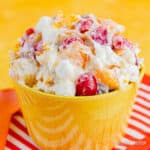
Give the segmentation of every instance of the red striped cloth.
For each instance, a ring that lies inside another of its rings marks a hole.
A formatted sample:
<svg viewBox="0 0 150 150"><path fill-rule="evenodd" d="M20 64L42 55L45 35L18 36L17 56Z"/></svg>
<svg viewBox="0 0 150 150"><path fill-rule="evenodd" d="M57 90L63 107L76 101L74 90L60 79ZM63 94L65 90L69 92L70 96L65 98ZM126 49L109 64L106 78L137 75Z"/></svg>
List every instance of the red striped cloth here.
<svg viewBox="0 0 150 150"><path fill-rule="evenodd" d="M121 140L120 144L116 145L113 149L114 150L150 150L150 76L145 75L140 86L136 97L135 104L133 105L133 109L130 117L128 121L128 127L125 132L126 133L122 139ZM32 140L28 134L23 117L21 113L19 112L18 112L12 117L7 139L5 150L40 150Z"/></svg>

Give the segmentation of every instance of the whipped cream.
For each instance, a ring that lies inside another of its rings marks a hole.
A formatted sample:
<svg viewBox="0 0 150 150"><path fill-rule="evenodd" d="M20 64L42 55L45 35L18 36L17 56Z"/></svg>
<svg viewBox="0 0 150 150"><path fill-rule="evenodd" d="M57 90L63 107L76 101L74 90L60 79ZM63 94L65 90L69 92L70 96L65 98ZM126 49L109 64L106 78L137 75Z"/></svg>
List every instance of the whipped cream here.
<svg viewBox="0 0 150 150"><path fill-rule="evenodd" d="M41 91L58 95L71 96L75 96L77 93L77 83L82 81L81 77L87 80L82 86L87 86L88 92L90 88L89 86L91 81L88 81L88 76L92 79L94 84L97 84L92 92L97 92L94 94L100 94L105 92L95 91L96 87L100 87L101 85L107 89L107 92L121 88L121 89L125 89L128 84L132 82L138 82L139 79L140 69L143 64L143 62L138 56L140 50L137 45L133 43L121 35L124 31L124 27L109 19L98 18L92 14L86 15L74 15L69 23L64 21L65 19L60 15L51 17L45 16L41 17L35 28L28 28L20 39L16 51L11 56L10 74L12 78L21 83L29 86ZM81 75L85 74L85 77Z"/></svg>

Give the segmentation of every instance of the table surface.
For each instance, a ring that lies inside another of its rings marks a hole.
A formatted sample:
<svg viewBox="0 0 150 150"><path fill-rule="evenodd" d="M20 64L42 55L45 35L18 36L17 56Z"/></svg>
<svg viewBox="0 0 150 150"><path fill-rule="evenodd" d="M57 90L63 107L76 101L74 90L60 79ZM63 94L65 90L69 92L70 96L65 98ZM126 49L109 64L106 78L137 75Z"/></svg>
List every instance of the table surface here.
<svg viewBox="0 0 150 150"><path fill-rule="evenodd" d="M43 1L35 0L6 0L0 2L0 61L0 73L1 71L0 89L5 88L12 87L11 81L8 75L9 62L8 51L14 47L16 39L21 36L23 32L27 27L34 26L40 16L45 15L55 15L58 11L63 10L64 14L79 13L93 13L101 17L109 18L113 19L121 24L125 25L126 29L125 35L130 39L135 42L139 43L142 50L141 55L145 60L145 69L146 73L150 74L150 62L149 58L150 54L150 49L149 51L150 43L149 39L150 31L150 20L149 22L150 14L150 1L146 0L135 0L129 1L131 0L81 0L54 0L56 1L48 0L41 0Z"/></svg>

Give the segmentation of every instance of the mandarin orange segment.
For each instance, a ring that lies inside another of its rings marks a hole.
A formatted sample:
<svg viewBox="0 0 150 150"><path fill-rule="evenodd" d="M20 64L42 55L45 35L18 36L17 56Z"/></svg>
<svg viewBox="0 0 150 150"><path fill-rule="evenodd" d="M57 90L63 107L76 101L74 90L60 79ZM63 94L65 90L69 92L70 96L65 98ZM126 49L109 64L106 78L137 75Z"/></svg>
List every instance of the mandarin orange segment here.
<svg viewBox="0 0 150 150"><path fill-rule="evenodd" d="M116 77L111 75L108 71L101 71L100 69L96 69L95 71L95 75L98 80L103 83L109 86L110 88L115 89L119 87L119 85L118 81Z"/></svg>
<svg viewBox="0 0 150 150"><path fill-rule="evenodd" d="M68 50L63 51L63 54L67 57L72 59L77 65L82 66L82 68L85 68L86 65L89 60L89 56L87 54L83 53L83 49L78 47L77 45L74 45L74 49L72 51Z"/></svg>
<svg viewBox="0 0 150 150"><path fill-rule="evenodd" d="M80 52L82 59L83 61L82 66L84 69L86 65L89 61L89 59L90 59L88 55L83 53L84 52Z"/></svg>

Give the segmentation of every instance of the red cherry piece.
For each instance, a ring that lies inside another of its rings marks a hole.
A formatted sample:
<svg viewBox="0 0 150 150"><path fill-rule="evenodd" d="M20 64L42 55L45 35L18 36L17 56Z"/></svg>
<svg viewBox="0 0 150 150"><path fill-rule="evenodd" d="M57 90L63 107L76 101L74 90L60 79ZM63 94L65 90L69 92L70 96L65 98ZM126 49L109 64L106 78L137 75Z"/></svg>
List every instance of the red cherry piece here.
<svg viewBox="0 0 150 150"><path fill-rule="evenodd" d="M25 33L21 39L21 43L20 43L22 47L23 47L26 40L31 34L35 33L34 29L32 28L30 28L26 30Z"/></svg>
<svg viewBox="0 0 150 150"><path fill-rule="evenodd" d="M74 42L81 42L82 43L83 42L81 38L77 37L68 37L63 41L62 45L63 49L67 48L67 46Z"/></svg>
<svg viewBox="0 0 150 150"><path fill-rule="evenodd" d="M30 29L27 29L25 33L26 33L27 36L29 36L35 32L33 28L28 28Z"/></svg>
<svg viewBox="0 0 150 150"><path fill-rule="evenodd" d="M92 25L93 24L93 20L89 19L85 20L81 21L83 20L79 21L79 27L80 25L79 30L81 33L84 33L88 31L89 31L89 29Z"/></svg>
<svg viewBox="0 0 150 150"><path fill-rule="evenodd" d="M133 49L133 44L127 39L121 36L114 36L112 40L112 48L116 50L124 49L126 47L130 49Z"/></svg>
<svg viewBox="0 0 150 150"><path fill-rule="evenodd" d="M108 43L107 35L108 33L106 28L102 27L98 27L96 30L91 33L91 35L92 39L99 43L100 44L104 45Z"/></svg>
<svg viewBox="0 0 150 150"><path fill-rule="evenodd" d="M93 75L89 73L84 73L86 74L82 74L77 81L76 86L76 95L79 96L85 96L96 95L98 87L96 79Z"/></svg>
<svg viewBox="0 0 150 150"><path fill-rule="evenodd" d="M118 50L122 48L124 43L124 38L121 36L115 36L114 38L113 36L112 43L112 47L113 49L117 49Z"/></svg>

